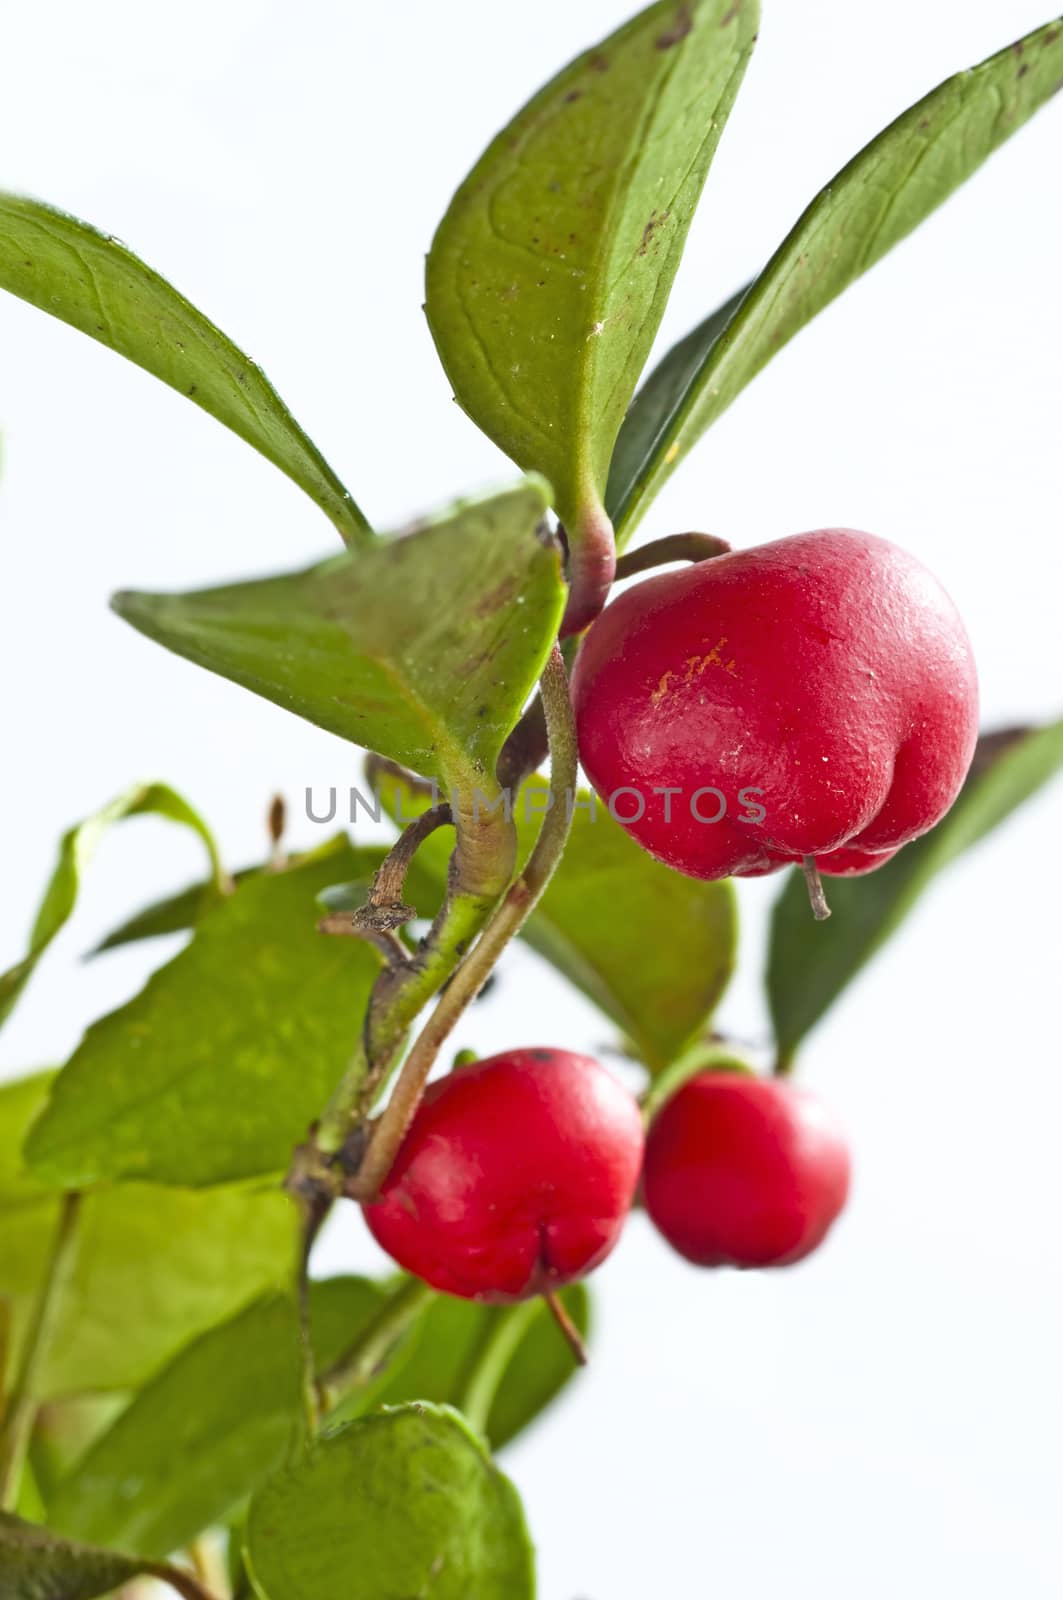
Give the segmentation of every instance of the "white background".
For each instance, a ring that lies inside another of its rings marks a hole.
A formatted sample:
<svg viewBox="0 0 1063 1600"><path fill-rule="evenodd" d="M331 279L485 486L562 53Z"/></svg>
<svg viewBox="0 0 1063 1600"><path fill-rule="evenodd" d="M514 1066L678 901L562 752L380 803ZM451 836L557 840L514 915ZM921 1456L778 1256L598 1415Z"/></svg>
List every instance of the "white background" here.
<svg viewBox="0 0 1063 1600"><path fill-rule="evenodd" d="M508 1457L538 1539L544 1600L639 1600L647 1594L843 1600L947 1594L1044 1600L1059 1592L1061 1114L1059 786L948 875L808 1046L803 1071L846 1118L858 1153L855 1198L826 1250L804 1267L774 1276L701 1275L679 1263L638 1217L598 1281L600 1326L591 1373ZM622 20L621 0L544 0L524 9L473 0L286 4L63 4L4 7L0 180L69 208L126 239L258 358L374 520L385 526L507 470L451 401L419 310L423 253L452 188L492 132L562 61ZM184 400L38 311L7 300L0 307L0 426L3 430L0 655L3 689L0 967L17 957L60 830L138 776L165 776L205 808L235 865L257 854L268 794L352 780L357 765L347 747L141 640L106 611L116 586L182 587L304 563L334 546L326 521L274 468ZM700 525L742 544L833 522L865 527L913 548L945 580L965 613L981 665L986 725L1057 715L1063 705L1059 488L1063 102L1017 136L959 196L781 355L676 476L646 521L644 537ZM766 0L762 40L713 172L664 328L678 335L757 269L811 195L868 137L932 84L1046 19L1049 0ZM88 1019L137 988L150 956L141 950L84 968L78 956L113 920L200 869L195 843L147 820L107 843L78 915L2 1038L3 1072L63 1059ZM527 953L463 1031L481 1049L516 1043L603 1044L609 1029ZM736 1034L766 1040L759 980L770 882L744 891L743 969L722 1014ZM376 1262L358 1222L328 1239L329 1267Z"/></svg>

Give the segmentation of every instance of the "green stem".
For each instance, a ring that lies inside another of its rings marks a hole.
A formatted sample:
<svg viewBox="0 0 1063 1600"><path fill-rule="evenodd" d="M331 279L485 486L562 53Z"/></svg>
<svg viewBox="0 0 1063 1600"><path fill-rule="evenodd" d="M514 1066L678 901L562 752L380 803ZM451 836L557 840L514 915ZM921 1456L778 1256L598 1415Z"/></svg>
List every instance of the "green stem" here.
<svg viewBox="0 0 1063 1600"><path fill-rule="evenodd" d="M435 1295L435 1291L418 1279L410 1278L392 1295L362 1329L357 1339L319 1380L323 1409L329 1411L350 1394L366 1386L374 1377L398 1341L409 1329Z"/></svg>
<svg viewBox="0 0 1063 1600"><path fill-rule="evenodd" d="M485 930L448 985L406 1058L391 1097L378 1121L359 1171L344 1189L347 1194L366 1202L376 1197L418 1105L429 1074L442 1045L486 981L508 943L517 934L539 900L563 854L572 821L572 803L578 772L577 741L565 669L560 649L555 645L540 682L549 735L551 758L550 798L539 836L523 872L511 886Z"/></svg>
<svg viewBox="0 0 1063 1600"><path fill-rule="evenodd" d="M448 897L424 946L405 966L384 969L375 987L366 1030L357 1043L352 1059L320 1121L315 1140L318 1149L328 1157L341 1151L354 1128L367 1115L395 1063L411 1023L456 970L468 948L482 928L498 899L459 894ZM365 1034L369 1036L372 1054L367 1046Z"/></svg>
<svg viewBox="0 0 1063 1600"><path fill-rule="evenodd" d="M489 1414L506 1371L533 1318L541 1310L536 1300L530 1300L494 1311L484 1339L472 1359L456 1403L474 1430L486 1437Z"/></svg>
<svg viewBox="0 0 1063 1600"><path fill-rule="evenodd" d="M321 1397L315 1374L310 1309L310 1289L309 1266L314 1244L331 1208L331 1199L323 1192L318 1191L302 1199L302 1238L296 1288L299 1316L299 1338L302 1380L303 1431L294 1449L309 1448L316 1437L321 1415Z"/></svg>
<svg viewBox="0 0 1063 1600"><path fill-rule="evenodd" d="M690 1080L706 1072L730 1072L748 1076L757 1076L754 1067L735 1050L723 1042L712 1041L696 1044L688 1049L651 1083L641 1100L644 1121L647 1128L665 1104Z"/></svg>
<svg viewBox="0 0 1063 1600"><path fill-rule="evenodd" d="M20 1365L14 1380L0 1431L0 1510L13 1511L18 1499L24 1463L38 1407L35 1390L54 1332L57 1314L74 1259L81 1196L75 1192L64 1195L51 1248L24 1343Z"/></svg>

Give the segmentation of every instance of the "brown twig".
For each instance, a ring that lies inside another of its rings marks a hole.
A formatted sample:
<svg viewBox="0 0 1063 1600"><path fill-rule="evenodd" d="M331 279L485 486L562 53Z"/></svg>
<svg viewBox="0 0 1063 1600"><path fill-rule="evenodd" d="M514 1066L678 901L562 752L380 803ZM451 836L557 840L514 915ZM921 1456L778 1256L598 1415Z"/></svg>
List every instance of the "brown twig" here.
<svg viewBox="0 0 1063 1600"><path fill-rule="evenodd" d="M814 856L804 856L802 863L802 871L807 885L810 903L815 920L822 921L829 919L831 912L824 890L818 867Z"/></svg>
<svg viewBox="0 0 1063 1600"><path fill-rule="evenodd" d="M685 561L695 564L731 552L731 546L724 540L707 533L691 531L668 536L627 552L618 559L615 579L619 581L670 563Z"/></svg>
<svg viewBox="0 0 1063 1600"><path fill-rule="evenodd" d="M563 1304L556 1290L548 1289L543 1292L543 1298L553 1318L565 1339L577 1364L584 1367L589 1363L586 1347L579 1331Z"/></svg>

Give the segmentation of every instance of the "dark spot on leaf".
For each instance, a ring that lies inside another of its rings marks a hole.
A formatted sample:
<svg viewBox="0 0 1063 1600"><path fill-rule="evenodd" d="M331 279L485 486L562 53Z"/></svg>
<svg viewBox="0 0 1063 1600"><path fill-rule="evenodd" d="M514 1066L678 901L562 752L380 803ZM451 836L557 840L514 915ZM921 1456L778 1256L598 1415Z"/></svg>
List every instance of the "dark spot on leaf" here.
<svg viewBox="0 0 1063 1600"><path fill-rule="evenodd" d="M31 259L27 259L23 261L23 266L27 268L32 269L33 267L33 263Z"/></svg>
<svg viewBox="0 0 1063 1600"><path fill-rule="evenodd" d="M573 89L564 96L565 103L573 103L581 99L583 95L583 91L579 89Z"/></svg>
<svg viewBox="0 0 1063 1600"><path fill-rule="evenodd" d="M644 228L641 241L637 254L643 257L646 253L654 233L658 227L662 225L669 215L668 211L659 214L654 210Z"/></svg>
<svg viewBox="0 0 1063 1600"><path fill-rule="evenodd" d="M730 24L738 15L741 9L741 0L735 0L735 2L721 20L720 26L724 27Z"/></svg>
<svg viewBox="0 0 1063 1600"><path fill-rule="evenodd" d="M1042 46L1046 47L1056 42L1060 37L1063 29L1057 27L1044 35L1042 41Z"/></svg>
<svg viewBox="0 0 1063 1600"><path fill-rule="evenodd" d="M590 70L600 74L609 70L610 63L606 55L601 52L597 52L589 57L588 64Z"/></svg>
<svg viewBox="0 0 1063 1600"><path fill-rule="evenodd" d="M1029 71L1029 63L1023 63L1020 67L1017 76L1017 80L1021 81L1021 80Z"/></svg>
<svg viewBox="0 0 1063 1600"><path fill-rule="evenodd" d="M198 385L194 383L189 386L186 392L189 397L196 395Z"/></svg>
<svg viewBox="0 0 1063 1600"><path fill-rule="evenodd" d="M1019 40L1012 45L1012 49L1015 54L1020 57L1024 54L1025 48L1025 40Z"/></svg>
<svg viewBox="0 0 1063 1600"><path fill-rule="evenodd" d="M924 117L919 120L918 126L921 131L927 130L931 125L931 119L928 117Z"/></svg>
<svg viewBox="0 0 1063 1600"><path fill-rule="evenodd" d="M510 603L519 592L520 584L518 578L506 578L491 591L481 597L473 608L474 615L481 617L490 616Z"/></svg>
<svg viewBox="0 0 1063 1600"><path fill-rule="evenodd" d="M485 703L478 707L476 714L478 718L482 718L487 715L488 707Z"/></svg>
<svg viewBox="0 0 1063 1600"><path fill-rule="evenodd" d="M675 20L671 28L656 38L655 45L658 50L666 50L673 47L689 35L693 27L693 18L690 5L685 2L678 7Z"/></svg>

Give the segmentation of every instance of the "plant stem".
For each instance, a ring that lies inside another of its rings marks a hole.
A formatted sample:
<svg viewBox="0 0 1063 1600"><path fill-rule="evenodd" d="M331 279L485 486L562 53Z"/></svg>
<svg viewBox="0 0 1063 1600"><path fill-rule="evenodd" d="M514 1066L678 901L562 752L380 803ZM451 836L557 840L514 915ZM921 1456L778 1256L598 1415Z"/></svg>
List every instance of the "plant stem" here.
<svg viewBox="0 0 1063 1600"><path fill-rule="evenodd" d="M555 644L540 683L550 740L551 770L548 808L535 846L525 868L506 893L497 911L452 979L408 1054L390 1099L378 1121L357 1175L344 1187L347 1194L364 1201L375 1199L418 1105L429 1074L442 1045L491 972L508 943L520 929L542 895L564 851L570 829L578 763L576 736L564 663L560 650Z"/></svg>
<svg viewBox="0 0 1063 1600"><path fill-rule="evenodd" d="M188 1547L188 1556L195 1578L205 1590L222 1594L228 1594L230 1586L216 1542L216 1535L206 1533L191 1541Z"/></svg>
<svg viewBox="0 0 1063 1600"><path fill-rule="evenodd" d="M152 1562L144 1564L143 1571L145 1576L152 1577L167 1584L186 1600L215 1600L215 1596L191 1573L165 1562L159 1563Z"/></svg>
<svg viewBox="0 0 1063 1600"><path fill-rule="evenodd" d="M543 1292L543 1297L549 1310L571 1351L578 1366L586 1366L588 1362L586 1347L579 1331L555 1289L548 1289Z"/></svg>
<svg viewBox="0 0 1063 1600"><path fill-rule="evenodd" d="M730 552L731 546L724 540L704 532L686 532L665 537L626 553L617 560L616 581L674 562L685 561L696 563Z"/></svg>
<svg viewBox="0 0 1063 1600"><path fill-rule="evenodd" d="M53 1336L57 1313L73 1262L81 1200L80 1194L72 1191L63 1197L51 1248L26 1336L19 1367L12 1386L0 1433L0 1510L13 1510L18 1498L25 1458L38 1407L35 1390Z"/></svg>
<svg viewBox="0 0 1063 1600"><path fill-rule="evenodd" d="M318 1191L301 1198L303 1221L300 1257L296 1287L299 1315L299 1338L302 1381L303 1431L300 1446L308 1449L316 1437L321 1415L321 1397L315 1374L310 1311L310 1288L309 1267L313 1246L331 1207L331 1201L327 1194Z"/></svg>
<svg viewBox="0 0 1063 1600"><path fill-rule="evenodd" d="M816 861L813 856L804 856L802 863L802 870L808 890L809 898L814 918L818 921L826 921L832 914L827 900Z"/></svg>
<svg viewBox="0 0 1063 1600"><path fill-rule="evenodd" d="M537 694L504 744L497 766L496 773L499 784L513 794L522 784L545 760L549 744L545 714L541 694ZM571 667L579 648L579 637L573 637L561 640L561 651L567 669Z"/></svg>
<svg viewBox="0 0 1063 1600"><path fill-rule="evenodd" d="M366 1386L404 1333L409 1329L435 1295L435 1291L418 1279L410 1278L392 1295L362 1329L357 1339L319 1380L318 1387L324 1411L329 1411L348 1395Z"/></svg>
<svg viewBox="0 0 1063 1600"><path fill-rule="evenodd" d="M568 552L569 593L559 635L564 638L579 634L593 622L605 605L616 571L616 552L613 528L603 506L595 500L563 531Z"/></svg>
<svg viewBox="0 0 1063 1600"><path fill-rule="evenodd" d="M416 852L425 839L442 826L454 825L450 804L442 803L424 812L408 824L374 875L369 902L374 909L384 909L401 902L406 877Z"/></svg>
<svg viewBox="0 0 1063 1600"><path fill-rule="evenodd" d="M515 1352L539 1308L534 1299L494 1310L485 1337L473 1357L456 1402L457 1407L476 1431L486 1436L489 1415L503 1378Z"/></svg>

